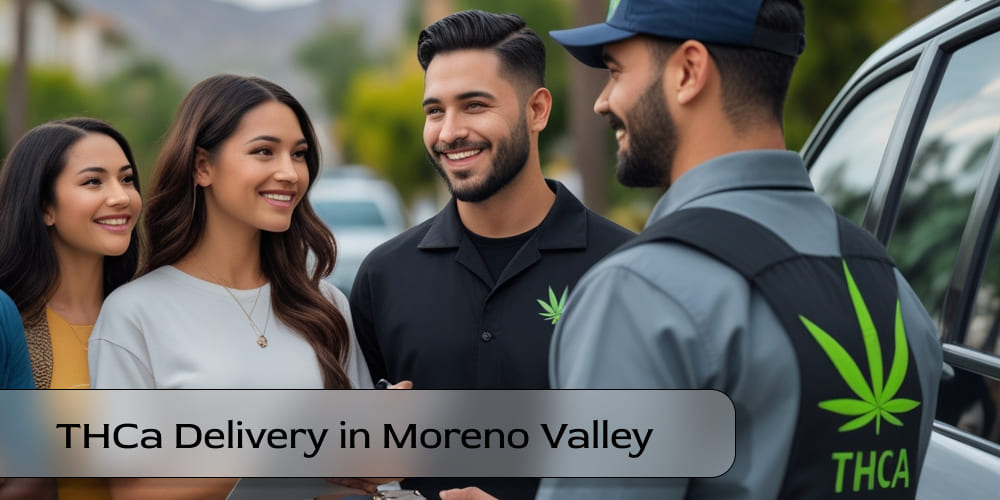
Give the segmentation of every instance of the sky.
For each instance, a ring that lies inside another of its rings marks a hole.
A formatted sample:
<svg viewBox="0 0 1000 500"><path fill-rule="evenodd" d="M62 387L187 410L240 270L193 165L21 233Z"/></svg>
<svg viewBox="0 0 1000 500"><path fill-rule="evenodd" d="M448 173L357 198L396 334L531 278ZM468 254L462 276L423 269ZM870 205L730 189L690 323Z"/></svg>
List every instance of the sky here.
<svg viewBox="0 0 1000 500"><path fill-rule="evenodd" d="M252 9L261 10L268 10L286 7L292 7L306 4L313 3L317 0L217 0L235 4L242 5Z"/></svg>

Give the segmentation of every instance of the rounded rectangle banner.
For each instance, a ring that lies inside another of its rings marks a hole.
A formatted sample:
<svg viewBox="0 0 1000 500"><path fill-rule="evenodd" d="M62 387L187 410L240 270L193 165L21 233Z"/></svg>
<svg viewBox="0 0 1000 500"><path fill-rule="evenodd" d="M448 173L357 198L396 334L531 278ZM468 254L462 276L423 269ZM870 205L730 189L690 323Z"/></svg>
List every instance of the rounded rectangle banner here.
<svg viewBox="0 0 1000 500"><path fill-rule="evenodd" d="M0 391L0 476L39 477L715 477L728 471L735 457L735 412L731 400L722 392L686 390L512 390L396 391L259 390L50 390L42 391Z"/></svg>

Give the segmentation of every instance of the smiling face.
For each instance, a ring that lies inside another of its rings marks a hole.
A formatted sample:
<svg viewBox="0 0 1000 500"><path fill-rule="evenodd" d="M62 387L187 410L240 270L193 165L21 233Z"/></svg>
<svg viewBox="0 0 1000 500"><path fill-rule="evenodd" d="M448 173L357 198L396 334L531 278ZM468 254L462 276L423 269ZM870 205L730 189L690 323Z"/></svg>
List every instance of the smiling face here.
<svg viewBox="0 0 1000 500"><path fill-rule="evenodd" d="M501 75L500 61L497 55L488 50L470 49L454 51L436 55L426 69L423 106L425 114L424 141L432 161L453 195L461 201L478 202L489 198L509 184L523 170L531 151L531 142L523 102L515 86Z"/></svg>
<svg viewBox="0 0 1000 500"><path fill-rule="evenodd" d="M111 138L102 134L90 133L79 140L66 151L64 167L54 181L54 202L43 209L43 220L49 230L54 249L58 255L69 253L92 255L100 257L122 255L128 249L133 228L141 208L140 196L134 185L135 171L120 146Z"/></svg>
<svg viewBox="0 0 1000 500"><path fill-rule="evenodd" d="M196 182L204 188L207 218L226 224L242 225L255 230L281 232L289 229L293 212L307 191L309 180L306 152L309 147L298 120L291 108L276 101L267 101L249 110L242 118L236 130L211 153L199 149L197 160Z"/></svg>
<svg viewBox="0 0 1000 500"><path fill-rule="evenodd" d="M618 145L616 176L619 182L629 187L667 187L669 183L669 174L679 143L676 124L669 111L663 89L662 70L655 62L647 43L640 38L634 37L623 41L609 44L604 49L605 62L611 74L608 81L595 103L595 112L608 118L610 126L615 132Z"/></svg>

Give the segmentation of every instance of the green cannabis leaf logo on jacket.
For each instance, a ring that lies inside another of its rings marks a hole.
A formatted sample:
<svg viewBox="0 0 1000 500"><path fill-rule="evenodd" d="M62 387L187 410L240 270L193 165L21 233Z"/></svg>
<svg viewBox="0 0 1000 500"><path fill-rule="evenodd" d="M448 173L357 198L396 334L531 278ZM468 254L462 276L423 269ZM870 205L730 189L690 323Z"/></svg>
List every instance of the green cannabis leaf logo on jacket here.
<svg viewBox="0 0 1000 500"><path fill-rule="evenodd" d="M557 323L561 316L566 303L566 301L568 294L568 285L564 290L561 297L557 300L556 296L550 285L548 288L548 294L549 302L547 303L541 299L536 299L545 312L539 313L545 320L550 320L553 325Z"/></svg>
<svg viewBox="0 0 1000 500"><path fill-rule="evenodd" d="M837 428L840 433L862 428L874 419L876 435L880 433L882 420L897 426L904 425L894 414L906 413L920 405L919 401L903 398L894 398L902 384L908 367L909 356L905 330L903 325L899 300L896 300L894 347L894 354L888 378L884 380L881 347L878 340L878 335L866 305L845 262L842 263L850 295L861 330L871 377L870 386L857 364L840 344L822 329L800 314L799 318L833 363L840 375L859 399L842 398L823 401L818 406L828 411L842 415L856 417Z"/></svg>

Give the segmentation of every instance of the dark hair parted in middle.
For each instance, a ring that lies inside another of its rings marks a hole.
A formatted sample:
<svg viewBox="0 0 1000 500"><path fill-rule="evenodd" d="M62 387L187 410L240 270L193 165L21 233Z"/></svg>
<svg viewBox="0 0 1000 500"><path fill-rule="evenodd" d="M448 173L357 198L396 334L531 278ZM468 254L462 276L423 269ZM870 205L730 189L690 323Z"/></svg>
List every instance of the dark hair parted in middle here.
<svg viewBox="0 0 1000 500"><path fill-rule="evenodd" d="M94 118L76 117L45 123L30 130L13 147L0 170L0 250L0 287L13 299L23 318L32 319L44 313L46 304L56 289L60 272L55 249L43 216L44 208L55 204L55 182L67 164L67 152L79 141L89 134L102 134L114 140L122 150L132 168L134 189L139 192L139 183L134 156L126 138L108 123ZM137 232L133 229L128 247L124 254L116 256L106 255L103 259L103 293L105 297L134 276L138 265L139 243Z"/></svg>
<svg viewBox="0 0 1000 500"><path fill-rule="evenodd" d="M516 14L497 14L476 10L470 10L456 13L440 19L420 32L418 40L418 59L423 69L427 68L436 55L462 49L484 49L493 51L500 58L502 70L534 86L531 90L545 85L545 47L538 35L526 25L525 19Z"/></svg>
<svg viewBox="0 0 1000 500"><path fill-rule="evenodd" d="M224 74L208 78L195 86L184 99L171 127L155 169L144 221L149 243L142 275L165 265L174 264L191 251L203 235L206 223L206 208L203 189L195 183L196 154L200 148L214 155L219 147L238 127L244 114L265 102L278 102L289 107L297 118L308 147L305 156L311 186L319 172L319 147L310 119L301 104L282 87L260 78ZM343 315L320 290L320 280L332 271L337 255L332 232L318 219L306 195L294 209L289 230L282 232L261 231L261 267L272 288L272 306L276 316L310 343L321 365L325 388L344 389L352 387L343 367L349 352L350 334ZM310 251L315 259L315 267L311 276L307 268Z"/></svg>

